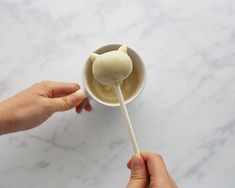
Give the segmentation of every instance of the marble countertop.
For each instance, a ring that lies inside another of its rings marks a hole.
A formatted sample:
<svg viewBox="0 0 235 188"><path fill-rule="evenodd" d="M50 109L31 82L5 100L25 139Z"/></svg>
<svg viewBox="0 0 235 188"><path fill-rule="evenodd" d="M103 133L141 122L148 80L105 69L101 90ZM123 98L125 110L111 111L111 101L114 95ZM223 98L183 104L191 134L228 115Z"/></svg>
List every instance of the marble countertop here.
<svg viewBox="0 0 235 188"><path fill-rule="evenodd" d="M201 0L197 1L189 0L176 1L172 0L157 0L119 1L97 0L93 1L39 0L0 0L0 101L41 80L52 80L82 83L81 72L89 53L106 44L115 43L126 44L138 52L146 64L147 70L147 81L145 89L139 98L128 106L135 130L141 149L161 153L170 172L180 187L221 188L233 188L235 183L235 55L235 0ZM29 131L6 135L0 137L0 188L32 188L51 187L61 188L94 187L98 188L111 187L125 187L129 178L129 171L125 166L131 155L131 148L126 128L123 123L119 109L106 107L92 101L93 109L92 113L84 113L77 115L73 110L53 115L48 121L38 128Z"/></svg>

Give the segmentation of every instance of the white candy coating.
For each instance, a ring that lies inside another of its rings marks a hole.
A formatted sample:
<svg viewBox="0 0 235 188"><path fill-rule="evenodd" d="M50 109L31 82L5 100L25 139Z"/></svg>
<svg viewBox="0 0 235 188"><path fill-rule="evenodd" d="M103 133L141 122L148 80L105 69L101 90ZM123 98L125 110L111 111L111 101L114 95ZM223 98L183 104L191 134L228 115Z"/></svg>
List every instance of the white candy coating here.
<svg viewBox="0 0 235 188"><path fill-rule="evenodd" d="M130 58L127 53L127 46L123 45L117 50L108 52L100 55L93 53L91 54L90 58L93 63L92 68L92 72L95 79L100 83L106 85L113 85L113 84L121 82L123 79L127 78L132 71L133 66Z"/></svg>

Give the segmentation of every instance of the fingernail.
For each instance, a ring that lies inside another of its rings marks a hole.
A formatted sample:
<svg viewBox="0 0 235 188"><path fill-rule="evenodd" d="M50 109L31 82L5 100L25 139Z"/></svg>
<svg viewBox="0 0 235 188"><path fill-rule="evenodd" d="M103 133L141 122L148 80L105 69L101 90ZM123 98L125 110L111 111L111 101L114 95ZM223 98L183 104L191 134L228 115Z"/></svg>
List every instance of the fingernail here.
<svg viewBox="0 0 235 188"><path fill-rule="evenodd" d="M75 92L79 97L83 98L83 99L87 97L87 95L85 89L80 89Z"/></svg>
<svg viewBox="0 0 235 188"><path fill-rule="evenodd" d="M93 110L92 109L92 107L91 106L87 106L86 110L89 111Z"/></svg>
<svg viewBox="0 0 235 188"><path fill-rule="evenodd" d="M131 170L135 171L140 169L144 168L144 164L141 157L138 155L134 155L131 160Z"/></svg>

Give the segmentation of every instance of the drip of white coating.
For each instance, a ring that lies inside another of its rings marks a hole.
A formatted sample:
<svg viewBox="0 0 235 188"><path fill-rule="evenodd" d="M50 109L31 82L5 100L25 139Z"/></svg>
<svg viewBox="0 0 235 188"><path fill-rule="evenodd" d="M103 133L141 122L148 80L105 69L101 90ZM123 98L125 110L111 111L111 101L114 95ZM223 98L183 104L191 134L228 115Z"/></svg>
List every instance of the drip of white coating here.
<svg viewBox="0 0 235 188"><path fill-rule="evenodd" d="M104 85L114 85L117 97L119 101L122 113L123 116L127 126L129 135L133 148L134 155L135 154L140 155L140 151L138 145L134 132L130 119L125 103L122 92L120 86L120 82L129 76L132 71L133 66L132 63L131 58L128 56L127 51L127 46L123 45L118 49L119 50L107 52L105 53L100 55L93 53L90 58L93 63L92 68L92 72L95 79L100 83Z"/></svg>

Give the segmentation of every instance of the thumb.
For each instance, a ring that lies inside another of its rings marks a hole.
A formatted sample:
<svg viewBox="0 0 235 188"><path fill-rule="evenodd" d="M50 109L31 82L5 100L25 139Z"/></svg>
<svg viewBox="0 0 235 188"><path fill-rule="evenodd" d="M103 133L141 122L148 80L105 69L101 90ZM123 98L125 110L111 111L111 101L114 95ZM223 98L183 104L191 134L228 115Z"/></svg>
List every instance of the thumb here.
<svg viewBox="0 0 235 188"><path fill-rule="evenodd" d="M51 99L52 103L52 111L54 112L61 111L65 111L77 106L81 103L82 103L83 99L86 97L85 92L81 89L69 95L57 98L55 98Z"/></svg>
<svg viewBox="0 0 235 188"><path fill-rule="evenodd" d="M131 175L127 188L145 188L147 183L147 172L144 160L143 159L143 158L138 155L134 155L131 159Z"/></svg>

